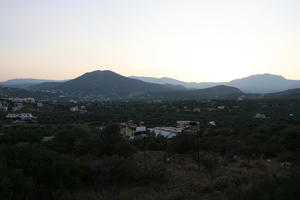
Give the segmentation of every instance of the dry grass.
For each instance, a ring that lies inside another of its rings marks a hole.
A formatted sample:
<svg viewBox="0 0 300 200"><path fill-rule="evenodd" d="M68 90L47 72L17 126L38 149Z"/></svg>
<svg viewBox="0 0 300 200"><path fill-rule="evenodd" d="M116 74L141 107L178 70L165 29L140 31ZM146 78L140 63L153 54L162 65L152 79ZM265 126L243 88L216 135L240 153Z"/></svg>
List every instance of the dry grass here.
<svg viewBox="0 0 300 200"><path fill-rule="evenodd" d="M140 162L157 162L167 168L168 176L168 180L164 183L145 186L137 186L131 187L124 185L107 189L101 189L100 186L96 186L87 191L80 191L74 194L67 194L65 199L84 200L136 200L185 200L202 199L213 200L217 199L224 200L230 199L232 193L245 190L256 184L261 179L267 176L271 176L276 173L277 174L283 173L282 169L277 161L268 162L264 160L251 160L250 162L243 160L237 160L233 162L223 157L210 155L217 160L219 164L216 168L213 176L208 176L206 171L202 165L199 170L197 164L191 157L180 155L173 156L166 161L166 155L164 152L154 151L147 151L146 153L142 152L138 152L133 158Z"/></svg>

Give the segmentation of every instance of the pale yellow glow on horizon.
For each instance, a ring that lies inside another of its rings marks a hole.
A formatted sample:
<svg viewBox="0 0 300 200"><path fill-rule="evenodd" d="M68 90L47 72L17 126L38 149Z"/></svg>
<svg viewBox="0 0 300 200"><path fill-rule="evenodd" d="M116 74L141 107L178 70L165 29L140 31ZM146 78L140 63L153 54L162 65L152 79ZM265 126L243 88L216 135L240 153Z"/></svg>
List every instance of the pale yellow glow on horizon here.
<svg viewBox="0 0 300 200"><path fill-rule="evenodd" d="M12 3L0 6L0 70L0 81L16 78L71 79L93 70L111 70L126 76L134 75L138 76L169 77L181 80L198 82L207 81L221 82L256 74L269 73L281 75L289 79L300 79L300 23L300 2L295 0L260 0L244 1L230 0L225 2L220 0L168 0L162 1L156 0L146 1L128 0L100 1L92 0L88 3L83 1L55 0L42 3L36 0L30 0L23 2L11 0Z"/></svg>

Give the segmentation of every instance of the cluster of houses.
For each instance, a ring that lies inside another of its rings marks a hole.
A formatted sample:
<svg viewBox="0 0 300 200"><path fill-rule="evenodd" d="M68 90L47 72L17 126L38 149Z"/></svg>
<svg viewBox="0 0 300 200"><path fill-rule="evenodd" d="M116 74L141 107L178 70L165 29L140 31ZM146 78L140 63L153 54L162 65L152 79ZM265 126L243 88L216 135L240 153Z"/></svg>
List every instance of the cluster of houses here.
<svg viewBox="0 0 300 200"><path fill-rule="evenodd" d="M44 106L43 103L39 102L36 101L35 98L27 97L29 98L13 98L1 99L0 102L0 112L6 112L10 111L15 112L22 110L26 105L34 105L39 108L41 108Z"/></svg>
<svg viewBox="0 0 300 200"><path fill-rule="evenodd" d="M0 99L0 112L4 112L5 113L10 112L5 116L6 120L7 121L16 123L27 122L36 122L37 118L30 113L24 113L26 112L21 113L20 111L24 108L28 106L31 108L34 106L34 107L41 108L44 106L42 102L38 102L33 98L29 97L27 98L12 98Z"/></svg>
<svg viewBox="0 0 300 200"><path fill-rule="evenodd" d="M177 121L176 126L177 127L162 127L146 128L146 127L143 122L136 124L131 121L128 121L130 122L120 124L120 130L122 135L127 138L133 140L131 139L136 139L142 137L144 137L147 133L151 133L155 135L156 136L163 136L167 138L171 138L175 136L184 132L198 132L200 129L200 123L196 121Z"/></svg>

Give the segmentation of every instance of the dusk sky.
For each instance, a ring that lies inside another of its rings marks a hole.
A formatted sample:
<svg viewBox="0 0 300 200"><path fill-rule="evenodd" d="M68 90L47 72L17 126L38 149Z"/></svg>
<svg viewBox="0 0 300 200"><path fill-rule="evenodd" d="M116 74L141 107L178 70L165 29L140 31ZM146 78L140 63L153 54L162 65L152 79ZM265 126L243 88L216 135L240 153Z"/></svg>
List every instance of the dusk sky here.
<svg viewBox="0 0 300 200"><path fill-rule="evenodd" d="M300 79L300 0L294 0L124 0L0 0L0 81L17 78L71 79L89 71L98 70L111 70L126 76L131 75L161 77L170 77L186 81L226 81L254 74L266 73L279 74L289 79Z"/></svg>

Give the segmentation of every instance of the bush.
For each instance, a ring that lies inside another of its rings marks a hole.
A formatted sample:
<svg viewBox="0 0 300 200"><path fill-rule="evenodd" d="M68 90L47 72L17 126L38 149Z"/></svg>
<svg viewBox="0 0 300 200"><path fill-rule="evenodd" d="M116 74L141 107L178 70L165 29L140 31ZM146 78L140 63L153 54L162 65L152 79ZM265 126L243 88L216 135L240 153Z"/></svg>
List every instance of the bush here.
<svg viewBox="0 0 300 200"><path fill-rule="evenodd" d="M126 159L115 155L116 156L105 157L101 160L98 161L92 165L92 173L94 178L94 182L100 184L104 186L111 185L125 185L123 184L130 185L145 185L149 184L153 182L159 183L164 181L166 177L166 169L159 164L151 162L152 163L139 163L133 160Z"/></svg>
<svg viewBox="0 0 300 200"><path fill-rule="evenodd" d="M61 153L82 153L82 148L77 152L76 151L75 146L81 144L83 144L83 140L85 142L89 140L91 140L92 136L91 130L89 128L85 127L73 127L69 129L63 129L59 131L55 134L55 138L53 142L47 145L51 148L56 151ZM83 152L85 152L84 149Z"/></svg>
<svg viewBox="0 0 300 200"><path fill-rule="evenodd" d="M261 200L291 200L300 199L300 176L299 171L297 174L293 174L289 177L284 178L276 177L269 178L265 180L259 184L256 185L252 188L241 194L237 194L233 199L246 200L254 200L252 199Z"/></svg>
<svg viewBox="0 0 300 200"><path fill-rule="evenodd" d="M172 153L184 154L188 153L195 152L198 146L197 141L198 141L197 136L187 133L183 133L185 134L179 134L175 137L171 139L168 145L168 151Z"/></svg>
<svg viewBox="0 0 300 200"><path fill-rule="evenodd" d="M25 146L21 147L11 146L4 146L0 148L1 177L1 185L6 187L5 191L0 191L6 195L10 195L10 199L18 199L18 196L23 196L23 199L53 199L53 194L57 191L76 188L81 185L84 177L88 171L88 167L78 161L77 161L49 150L47 150L32 146Z"/></svg>
<svg viewBox="0 0 300 200"><path fill-rule="evenodd" d="M154 136L150 135L150 136L145 137L140 140L136 140L135 143L138 148L138 149L142 150L159 151L166 150L167 139L163 136Z"/></svg>

